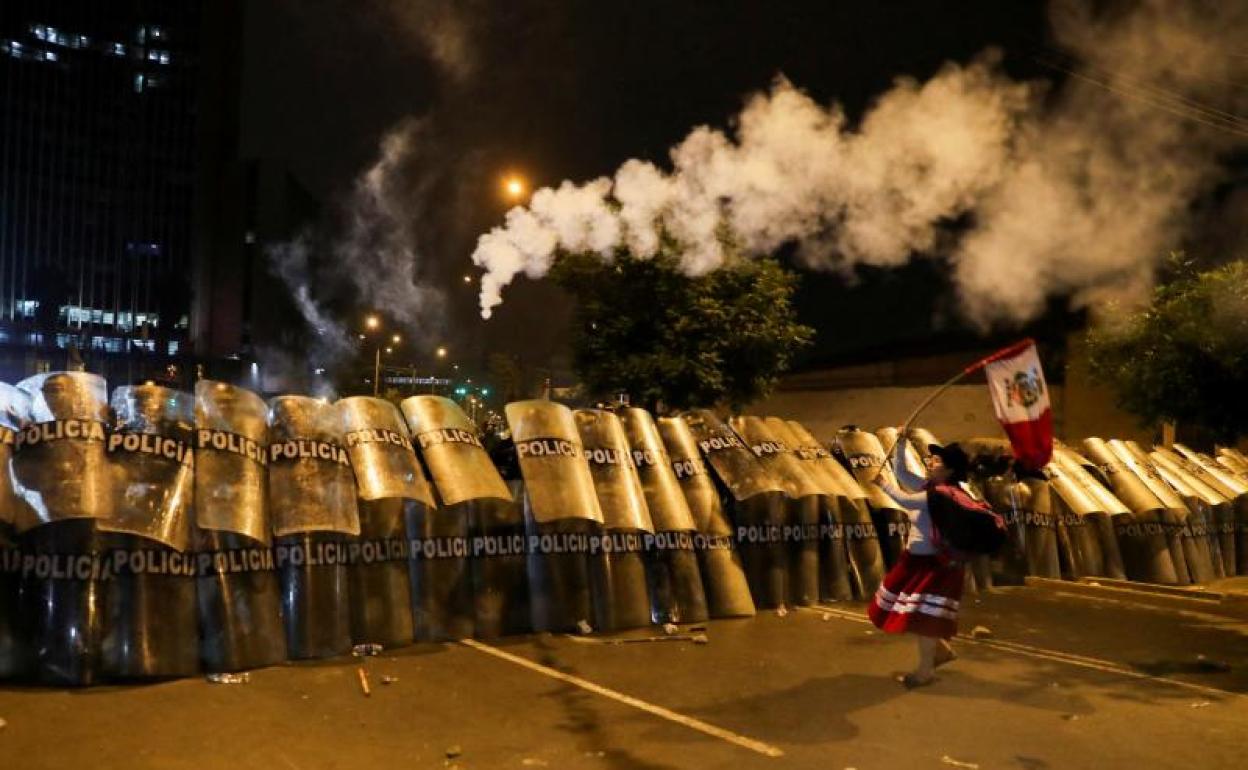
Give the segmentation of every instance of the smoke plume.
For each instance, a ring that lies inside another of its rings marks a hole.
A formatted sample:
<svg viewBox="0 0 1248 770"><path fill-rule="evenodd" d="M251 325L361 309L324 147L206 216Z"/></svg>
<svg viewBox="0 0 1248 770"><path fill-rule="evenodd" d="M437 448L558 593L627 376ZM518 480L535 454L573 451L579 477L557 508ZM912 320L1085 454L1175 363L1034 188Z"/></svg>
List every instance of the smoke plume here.
<svg viewBox="0 0 1248 770"><path fill-rule="evenodd" d="M380 312L402 329L410 344L419 345L440 329L444 300L442 292L424 280L418 225L424 214L410 202L426 199L430 176L421 172L420 158L426 123L411 119L390 130L381 141L378 159L358 177L342 210L343 221L334 236L327 238L309 230L290 242L277 245L269 250L270 264L289 289L296 306L314 336L313 362L331 364L353 351L353 335L326 307L312 287L323 288L324 295L342 295L350 304Z"/></svg>
<svg viewBox="0 0 1248 770"><path fill-rule="evenodd" d="M654 256L664 236L677 241L682 268L692 276L716 269L735 254L763 254L796 242L802 260L815 269L850 270L858 265L897 266L917 257L948 259L966 318L981 324L1024 321L1042 311L1048 296L1065 296L1077 307L1147 288L1157 261L1184 235L1191 201L1222 178L1221 155L1247 143L1248 122L1234 114L1248 95L1248 8L1239 3L1147 1L1095 14L1084 3L1054 2L1050 15L1057 44L1054 66L1069 73L1059 93L1005 77L992 51L967 64L949 64L925 83L902 77L853 125L838 106L823 107L783 78L749 99L728 133L702 125L670 151L670 169L630 159L610 177L538 190L527 207L511 209L502 225L480 237L472 260L482 268L480 303L484 318L502 301L502 290L518 276L542 277L560 252L592 252L608 260L623 247L641 258Z"/></svg>

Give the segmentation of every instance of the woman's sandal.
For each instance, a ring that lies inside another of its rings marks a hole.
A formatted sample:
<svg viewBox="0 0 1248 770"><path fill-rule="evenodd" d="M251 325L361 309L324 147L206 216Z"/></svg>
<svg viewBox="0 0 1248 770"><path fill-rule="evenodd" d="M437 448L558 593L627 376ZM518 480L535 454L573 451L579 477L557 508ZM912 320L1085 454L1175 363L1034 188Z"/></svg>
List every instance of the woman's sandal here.
<svg viewBox="0 0 1248 770"><path fill-rule="evenodd" d="M912 690L932 684L936 681L936 677L932 676L925 679L919 677L913 673L906 673L898 679L908 690Z"/></svg>

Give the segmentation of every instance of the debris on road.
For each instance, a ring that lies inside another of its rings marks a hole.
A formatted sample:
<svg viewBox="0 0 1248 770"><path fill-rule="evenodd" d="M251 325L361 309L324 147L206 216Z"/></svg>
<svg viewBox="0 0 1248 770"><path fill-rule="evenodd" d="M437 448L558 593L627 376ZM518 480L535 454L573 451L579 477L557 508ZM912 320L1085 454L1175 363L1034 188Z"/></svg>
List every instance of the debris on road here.
<svg viewBox="0 0 1248 770"><path fill-rule="evenodd" d="M447 759L455 759L462 755L463 751L461 745L452 745L445 750L445 755Z"/></svg>
<svg viewBox="0 0 1248 770"><path fill-rule="evenodd" d="M1198 669L1203 672L1224 673L1231 671L1231 665L1227 662L1208 658L1202 654L1196 655L1196 665Z"/></svg>
<svg viewBox="0 0 1248 770"><path fill-rule="evenodd" d="M665 623L662 627L664 634L670 635L674 635L678 633L679 629L677 625L673 623Z"/></svg>
<svg viewBox="0 0 1248 770"><path fill-rule="evenodd" d="M523 766L538 767L544 767L549 765L546 761L539 758L525 757L521 763Z"/></svg>
<svg viewBox="0 0 1248 770"><path fill-rule="evenodd" d="M709 637L705 634L676 634L667 636L656 636L634 637L601 640L605 644L629 644L655 642L667 642L686 641L698 644L705 644L709 643Z"/></svg>
<svg viewBox="0 0 1248 770"><path fill-rule="evenodd" d="M1190 705L1191 708L1196 709L1207 707L1211 705L1211 701L1200 701L1194 702Z"/></svg>
<svg viewBox="0 0 1248 770"><path fill-rule="evenodd" d="M822 613L821 618L822 621L829 621L832 619L832 615L830 613L824 612L826 613Z"/></svg>
<svg viewBox="0 0 1248 770"><path fill-rule="evenodd" d="M213 673L207 674L205 678L209 683L216 684L245 684L250 682L250 672L243 672L241 673Z"/></svg>
<svg viewBox="0 0 1248 770"><path fill-rule="evenodd" d="M388 685L399 682L398 677L390 675L382 675L380 680L383 685Z"/></svg>
<svg viewBox="0 0 1248 770"><path fill-rule="evenodd" d="M966 770L979 770L979 765L975 763L965 762L954 759L946 755L941 757L941 763Z"/></svg>
<svg viewBox="0 0 1248 770"><path fill-rule="evenodd" d="M0 718L0 730L4 730L7 726L7 722L4 718Z"/></svg>
<svg viewBox="0 0 1248 770"><path fill-rule="evenodd" d="M379 655L384 649L383 645L376 643L364 643L355 645L352 649L352 656L357 657L371 657Z"/></svg>
<svg viewBox="0 0 1248 770"><path fill-rule="evenodd" d="M776 616L782 618L787 616L788 612L787 608L783 606L779 606L775 611Z"/></svg>
<svg viewBox="0 0 1248 770"><path fill-rule="evenodd" d="M593 628L586 620L582 619L577 621L577 628L580 634L587 635L593 633Z"/></svg>
<svg viewBox="0 0 1248 770"><path fill-rule="evenodd" d="M371 688L369 682L367 673L362 665L361 667L357 667L357 674L362 694L367 697L371 695Z"/></svg>
<svg viewBox="0 0 1248 770"><path fill-rule="evenodd" d="M989 627L978 625L971 630L970 635L972 639L990 639L994 637L994 633Z"/></svg>
<svg viewBox="0 0 1248 770"><path fill-rule="evenodd" d="M1076 721L1080 719L1080 717L1078 714L1068 713L1062 715L1062 719L1066 721Z"/></svg>

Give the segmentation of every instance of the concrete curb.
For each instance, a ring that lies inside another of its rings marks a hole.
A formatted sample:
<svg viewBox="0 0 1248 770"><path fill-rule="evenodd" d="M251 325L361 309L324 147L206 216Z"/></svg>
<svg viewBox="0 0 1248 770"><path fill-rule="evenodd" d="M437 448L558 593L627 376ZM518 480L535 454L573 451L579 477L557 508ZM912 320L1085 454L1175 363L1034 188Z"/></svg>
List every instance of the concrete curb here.
<svg viewBox="0 0 1248 770"><path fill-rule="evenodd" d="M1024 579L1026 586L1094 598L1128 601L1160 608L1201 612L1248 620L1248 596L1218 592L1198 587L1185 588L1097 578L1086 578L1074 581L1029 576Z"/></svg>

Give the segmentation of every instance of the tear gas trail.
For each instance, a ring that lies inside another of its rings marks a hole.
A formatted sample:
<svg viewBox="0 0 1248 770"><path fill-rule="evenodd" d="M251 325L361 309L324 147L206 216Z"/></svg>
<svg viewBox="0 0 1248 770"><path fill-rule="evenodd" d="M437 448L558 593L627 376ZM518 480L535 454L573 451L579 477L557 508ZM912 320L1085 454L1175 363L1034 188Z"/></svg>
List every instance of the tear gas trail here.
<svg viewBox="0 0 1248 770"><path fill-rule="evenodd" d="M815 269L850 270L859 265L898 266L917 256L949 259L966 317L980 324L1024 321L1041 311L1049 295L1067 296L1076 307L1148 287L1156 262L1183 236L1190 201L1221 178L1220 155L1247 143L1248 121L1234 115L1248 97L1247 8L1241 3L1148 1L1096 15L1083 3L1055 2L1051 7L1052 29L1073 74L1056 94L1046 94L1042 84L1014 82L1002 74L992 51L967 64L948 64L926 83L902 77L853 125L836 104L824 108L781 76L767 92L750 96L729 133L702 125L670 151L670 168L628 159L612 176L535 191L528 206L509 210L503 225L480 237L472 259L482 269L480 304L485 318L502 302L502 290L519 275L541 278L559 253L590 252L609 259L622 248L644 259L655 255L664 237L675 240L682 269L692 276L714 270L738 254L757 255L796 242L800 259Z"/></svg>

